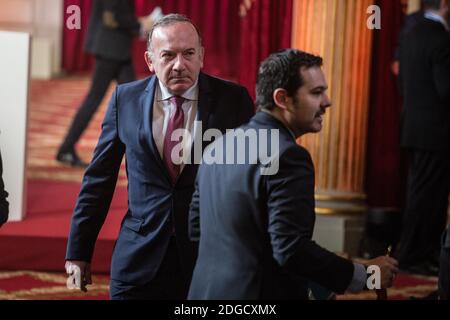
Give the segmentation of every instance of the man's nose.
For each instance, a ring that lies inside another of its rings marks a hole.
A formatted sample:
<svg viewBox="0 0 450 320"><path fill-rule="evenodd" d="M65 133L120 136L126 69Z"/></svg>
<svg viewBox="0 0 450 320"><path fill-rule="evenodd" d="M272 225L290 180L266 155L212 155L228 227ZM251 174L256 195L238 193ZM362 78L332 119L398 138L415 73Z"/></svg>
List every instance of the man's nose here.
<svg viewBox="0 0 450 320"><path fill-rule="evenodd" d="M332 104L330 99L327 94L324 94L324 98L322 102L322 108L326 108L331 107Z"/></svg>
<svg viewBox="0 0 450 320"><path fill-rule="evenodd" d="M183 56L180 53L175 59L174 63L173 68L174 71L178 71L179 72L184 70L185 68L185 64Z"/></svg>

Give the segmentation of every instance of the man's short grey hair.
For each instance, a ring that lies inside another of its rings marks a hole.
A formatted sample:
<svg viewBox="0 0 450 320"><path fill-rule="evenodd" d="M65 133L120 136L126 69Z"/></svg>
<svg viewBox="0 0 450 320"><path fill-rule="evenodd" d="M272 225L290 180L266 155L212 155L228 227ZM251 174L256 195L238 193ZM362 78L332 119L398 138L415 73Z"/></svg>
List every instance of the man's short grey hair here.
<svg viewBox="0 0 450 320"><path fill-rule="evenodd" d="M154 32L157 28L163 27L177 23L183 22L190 23L195 29L197 33L199 39L199 43L201 47L202 45L202 40L200 32L196 25L189 18L184 15L180 14L169 14L164 16L160 19L155 22L150 31L148 36L147 49L150 53L151 55L152 53L152 36Z"/></svg>

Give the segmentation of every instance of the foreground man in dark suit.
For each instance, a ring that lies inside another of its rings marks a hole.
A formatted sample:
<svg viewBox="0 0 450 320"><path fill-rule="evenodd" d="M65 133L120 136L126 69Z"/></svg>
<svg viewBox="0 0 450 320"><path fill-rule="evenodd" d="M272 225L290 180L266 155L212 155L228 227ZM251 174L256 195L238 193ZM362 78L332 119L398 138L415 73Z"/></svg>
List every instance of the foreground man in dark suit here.
<svg viewBox="0 0 450 320"><path fill-rule="evenodd" d="M66 269L70 276L68 284L85 290L85 285L90 283L90 264L97 236L108 212L122 159L125 153L128 182L128 210L123 220L112 258L110 292L111 299L182 299L186 298L198 248L188 238L188 212L198 165L186 161L179 165L174 143L174 132L179 129L185 129L195 135L202 135L205 130L213 128L222 132L247 122L253 113L253 104L245 88L201 73L204 51L198 31L188 18L172 13L159 20L150 32L148 50L144 55L150 70L157 75L144 80L118 86L114 93L102 126L102 132L91 163L85 174L82 187L73 215L66 257ZM184 139L183 156L202 150L202 142L191 144Z"/></svg>
<svg viewBox="0 0 450 320"><path fill-rule="evenodd" d="M195 191L190 210L190 238L199 241L199 252L188 297L192 299L307 299L307 282L312 281L339 293L348 290L354 292L364 289L367 276L365 267L342 258L322 248L311 240L315 221L314 182L314 168L308 151L297 144L296 139L306 133L321 131L324 113L331 103L326 93L327 85L321 68L322 58L296 50L289 49L272 55L260 66L258 78L256 103L259 111L248 124L239 128L243 131L228 132L225 137L217 140L205 150L204 160L199 169ZM396 261L388 257L379 257L367 263L381 267L381 287L390 286L396 269ZM232 165L230 161L220 164L223 159L219 156L214 163L207 158L215 154L229 160L235 157L245 155L245 160ZM238 144L244 135L253 140L248 143ZM269 130L270 138L263 138ZM270 152L263 149L270 146Z"/></svg>
<svg viewBox="0 0 450 320"><path fill-rule="evenodd" d="M404 99L404 104L402 113L401 146L408 151L410 163L406 206L403 219L402 233L396 255L400 264L400 268L410 272L437 276L438 270L441 235L445 228L447 219L448 198L450 190L450 35L446 21L449 11L449 0L425 0L424 4L426 9L424 19L408 33L400 44L400 70L399 81Z"/></svg>
<svg viewBox="0 0 450 320"><path fill-rule="evenodd" d="M9 204L7 200L8 194L5 190L2 176L3 174L3 167L1 153L0 151L0 226L2 226L8 220L9 210Z"/></svg>

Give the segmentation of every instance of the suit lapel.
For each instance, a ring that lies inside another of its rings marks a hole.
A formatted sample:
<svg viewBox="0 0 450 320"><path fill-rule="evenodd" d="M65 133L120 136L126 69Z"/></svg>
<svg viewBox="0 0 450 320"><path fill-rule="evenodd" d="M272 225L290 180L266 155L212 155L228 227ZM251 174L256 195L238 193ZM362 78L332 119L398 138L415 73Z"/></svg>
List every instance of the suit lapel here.
<svg viewBox="0 0 450 320"><path fill-rule="evenodd" d="M144 139L147 143L146 144L149 148L150 153L152 154L154 158L156 163L164 173L169 183L171 180L168 171L162 160L155 142L153 135L153 115L154 101L155 91L157 83L157 76L152 76L141 98L140 105L141 103L142 124L144 135Z"/></svg>
<svg viewBox="0 0 450 320"><path fill-rule="evenodd" d="M205 132L209 127L209 123L212 106L212 97L210 84L208 78L205 74L201 73L200 72L198 84L199 86L197 113L196 121L200 121L202 125L202 132L196 132L196 134L200 135L201 150L203 151L206 145L202 138ZM188 177L195 173L194 169L195 170L198 164L195 163L195 159L194 155L196 148L194 139L194 144L192 145L190 154L191 164L186 165L181 173L179 181L182 177L186 176Z"/></svg>
<svg viewBox="0 0 450 320"><path fill-rule="evenodd" d="M202 125L202 137L204 132L208 127L209 115L211 110L212 104L212 100L210 84L208 80L207 76L200 72L199 79L199 91L198 112L197 121L201 121Z"/></svg>
<svg viewBox="0 0 450 320"><path fill-rule="evenodd" d="M166 177L168 182L171 183L170 177L166 167L162 160L153 137L153 116L154 98L157 81L156 76L152 76L149 81L144 93L141 97L142 124L145 140L150 152L154 157L158 166L159 166ZM201 136L202 138L204 133L209 127L209 119L212 106L212 99L210 83L206 75L200 72L198 86L199 84L198 111L196 120L202 122L202 129ZM180 178L195 168L191 165L186 165L181 173ZM192 145L191 152L191 160L194 161L194 148ZM205 147L202 140L202 151Z"/></svg>

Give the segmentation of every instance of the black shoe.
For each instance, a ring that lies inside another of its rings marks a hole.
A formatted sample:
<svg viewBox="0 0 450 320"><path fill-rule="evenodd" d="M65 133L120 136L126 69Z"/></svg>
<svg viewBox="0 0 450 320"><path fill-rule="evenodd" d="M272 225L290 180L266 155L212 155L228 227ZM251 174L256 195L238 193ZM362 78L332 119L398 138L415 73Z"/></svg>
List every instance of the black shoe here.
<svg viewBox="0 0 450 320"><path fill-rule="evenodd" d="M439 272L439 266L438 266L433 263L429 261L428 261L423 262L418 264L400 267L401 271L411 274L415 274L429 276L438 276Z"/></svg>
<svg viewBox="0 0 450 320"><path fill-rule="evenodd" d="M77 167L86 168L89 164L80 159L74 151L70 151L72 152L58 152L57 157L56 155L56 160L64 164L69 165L73 167Z"/></svg>

